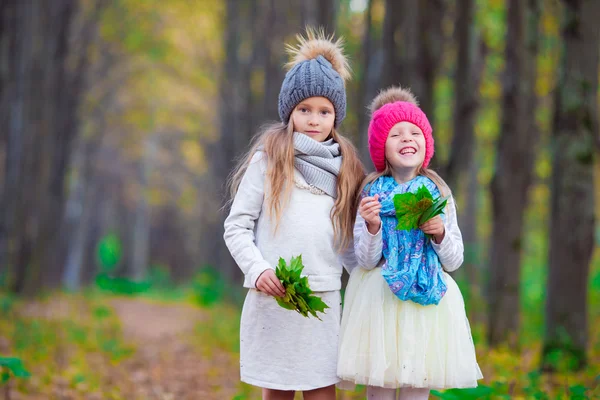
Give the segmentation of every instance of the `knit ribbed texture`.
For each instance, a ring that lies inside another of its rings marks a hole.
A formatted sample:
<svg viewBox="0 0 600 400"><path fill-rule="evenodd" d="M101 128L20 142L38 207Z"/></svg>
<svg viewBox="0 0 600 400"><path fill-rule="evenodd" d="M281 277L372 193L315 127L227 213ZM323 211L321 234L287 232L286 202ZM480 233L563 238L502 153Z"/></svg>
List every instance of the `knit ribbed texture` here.
<svg viewBox="0 0 600 400"><path fill-rule="evenodd" d="M344 82L340 75L333 68L331 63L321 55L313 59L303 61L294 66L286 75L279 94L278 107L279 115L283 123L287 123L293 110L299 103L308 98L313 97L324 97L330 100L334 107L335 111L335 126L338 126L344 118L346 113L346 95Z"/></svg>
<svg viewBox="0 0 600 400"><path fill-rule="evenodd" d="M424 112L417 106L412 103L399 101L392 103L385 104L374 113L371 119L368 132L369 138L369 149L372 161L377 171L380 172L385 169L385 146L390 130L398 123L405 121L413 123L423 131L426 146L423 167L426 168L434 154L434 140L432 134L432 128Z"/></svg>
<svg viewBox="0 0 600 400"><path fill-rule="evenodd" d="M294 166L302 175L307 183L320 189L333 198L337 198L337 180L342 162L342 157L339 144L332 139L323 142L319 142L302 133L294 132L294 145L295 151Z"/></svg>

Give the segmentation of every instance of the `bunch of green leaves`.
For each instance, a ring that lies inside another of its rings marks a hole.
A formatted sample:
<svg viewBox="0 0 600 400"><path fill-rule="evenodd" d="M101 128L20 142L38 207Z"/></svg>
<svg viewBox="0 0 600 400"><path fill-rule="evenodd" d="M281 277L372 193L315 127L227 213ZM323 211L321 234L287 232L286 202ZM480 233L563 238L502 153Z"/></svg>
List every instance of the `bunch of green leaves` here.
<svg viewBox="0 0 600 400"><path fill-rule="evenodd" d="M13 376L23 378L27 378L31 375L24 367L21 359L13 357L0 357L0 372L1 370L0 379L0 383L5 383Z"/></svg>
<svg viewBox="0 0 600 400"><path fill-rule="evenodd" d="M434 217L443 213L449 196L441 197L434 199L432 195L426 187L423 185L418 188L416 193L409 192L401 194L396 194L393 199L398 223L396 227L397 230L405 230L409 231L417 228Z"/></svg>
<svg viewBox="0 0 600 400"><path fill-rule="evenodd" d="M280 258L279 263L276 269L276 276L281 282L286 292L284 297L275 297L278 304L285 309L296 311L305 317L311 315L319 319L317 312L323 313L329 307L320 297L312 295L312 291L309 286L307 277L300 277L303 270L302 257L300 256L291 258L289 267L284 259Z"/></svg>

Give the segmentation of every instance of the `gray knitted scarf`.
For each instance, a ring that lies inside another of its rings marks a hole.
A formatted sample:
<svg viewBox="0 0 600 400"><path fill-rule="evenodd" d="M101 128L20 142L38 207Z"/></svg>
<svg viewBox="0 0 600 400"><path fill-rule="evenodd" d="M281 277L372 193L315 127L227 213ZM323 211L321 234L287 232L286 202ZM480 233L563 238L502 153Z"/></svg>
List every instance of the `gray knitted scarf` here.
<svg viewBox="0 0 600 400"><path fill-rule="evenodd" d="M337 198L337 180L342 162L342 157L339 144L332 139L327 140L323 142L319 142L302 133L294 132L295 163L295 167L302 175L308 184L312 185L320 189L333 198Z"/></svg>

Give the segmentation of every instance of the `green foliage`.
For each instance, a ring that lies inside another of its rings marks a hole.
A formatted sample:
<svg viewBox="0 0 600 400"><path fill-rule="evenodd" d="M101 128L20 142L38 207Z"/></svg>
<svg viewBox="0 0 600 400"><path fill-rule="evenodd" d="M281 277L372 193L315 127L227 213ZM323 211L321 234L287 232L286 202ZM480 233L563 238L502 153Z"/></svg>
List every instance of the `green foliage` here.
<svg viewBox="0 0 600 400"><path fill-rule="evenodd" d="M279 263L276 269L276 276L281 282L286 292L284 297L275 297L278 304L285 309L296 311L305 317L311 315L319 319L317 312L323 313L329 307L320 297L312 295L312 291L309 286L307 277L300 277L303 270L302 257L300 256L291 258L289 268L284 259L280 258Z"/></svg>
<svg viewBox="0 0 600 400"><path fill-rule="evenodd" d="M550 371L574 371L583 367L586 359L585 351L574 344L572 339L563 327L557 334L554 342L546 344L543 349L542 364L544 369Z"/></svg>
<svg viewBox="0 0 600 400"><path fill-rule="evenodd" d="M12 312L15 301L15 296L12 294L8 292L0 291L0 316L9 316Z"/></svg>
<svg viewBox="0 0 600 400"><path fill-rule="evenodd" d="M44 321L38 320L29 320L17 319L14 324L13 333L13 349L19 354L23 353L32 348L36 349L34 355L28 357L29 362L39 363L49 355L49 349L48 344L57 342L56 330L48 329Z"/></svg>
<svg viewBox="0 0 600 400"><path fill-rule="evenodd" d="M528 378L529 382L524 388L524 392L531 398L538 399L549 399L548 395L540 388L541 382L541 375L539 371L533 371L528 374Z"/></svg>
<svg viewBox="0 0 600 400"><path fill-rule="evenodd" d="M101 320L111 316L113 314L112 310L108 307L103 305L99 305L94 308L93 312L93 316L97 319Z"/></svg>
<svg viewBox="0 0 600 400"><path fill-rule="evenodd" d="M101 289L116 294L131 295L135 295L146 292L151 288L152 284L150 281L146 280L138 282L127 278L119 277L113 277L105 273L101 273L96 276L96 285Z"/></svg>
<svg viewBox="0 0 600 400"><path fill-rule="evenodd" d="M431 391L431 394L436 397L447 400L473 400L478 399L489 398L489 396L493 391L489 386L480 385L476 388L460 389L452 389L441 392L435 390Z"/></svg>
<svg viewBox="0 0 600 400"><path fill-rule="evenodd" d="M126 277L114 276L113 267L107 268L102 268L101 272L96 277L95 282L97 287L101 290L116 294L130 295L151 294L154 296L161 293L166 293L173 294L172 292L176 291L173 285L168 267L160 265L152 265L146 276L143 280L133 280ZM114 254L112 251L108 254Z"/></svg>
<svg viewBox="0 0 600 400"><path fill-rule="evenodd" d="M394 197L394 204L398 221L396 228L398 230L409 230L416 229L424 223L442 213L449 197L448 196L434 200L432 195L423 184L415 193L407 192L409 193L397 194Z"/></svg>
<svg viewBox="0 0 600 400"><path fill-rule="evenodd" d="M104 236L99 242L97 248L97 257L101 271L106 273L114 271L120 260L122 255L121 243L117 235L113 233L111 233Z"/></svg>
<svg viewBox="0 0 600 400"><path fill-rule="evenodd" d="M226 281L220 271L210 266L204 266L194 275L192 288L195 302L201 306L211 306L223 300L225 296L227 287Z"/></svg>
<svg viewBox="0 0 600 400"><path fill-rule="evenodd" d="M20 378L27 378L31 376L31 375L25 368L20 358L12 357L0 357L0 366L1 370L0 379L0 383L6 383L12 376Z"/></svg>

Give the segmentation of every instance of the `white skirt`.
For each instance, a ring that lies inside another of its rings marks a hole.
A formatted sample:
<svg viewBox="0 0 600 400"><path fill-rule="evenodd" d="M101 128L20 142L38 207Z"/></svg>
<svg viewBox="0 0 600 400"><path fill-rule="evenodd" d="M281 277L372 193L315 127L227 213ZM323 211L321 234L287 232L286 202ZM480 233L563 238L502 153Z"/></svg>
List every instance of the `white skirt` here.
<svg viewBox="0 0 600 400"><path fill-rule="evenodd" d="M322 321L311 316L307 318L294 311L287 310L279 306L274 298L259 291L250 289L246 297L242 312L240 328L240 371L241 381L252 385L271 389L305 391L330 386L339 382L336 371L341 313L341 300L340 291L315 292L329 307L324 314L318 314Z"/></svg>
<svg viewBox="0 0 600 400"><path fill-rule="evenodd" d="M352 272L346 291L341 327L338 368L338 376L344 381L337 386L344 389L351 389L357 384L391 388L410 387L435 389L476 387L478 379L483 377L477 362L469 324L465 311L463 298L454 280L444 271L444 279L448 290L438 305L423 306L411 301L402 301L393 294L383 277L379 267L369 271L356 267Z"/></svg>

